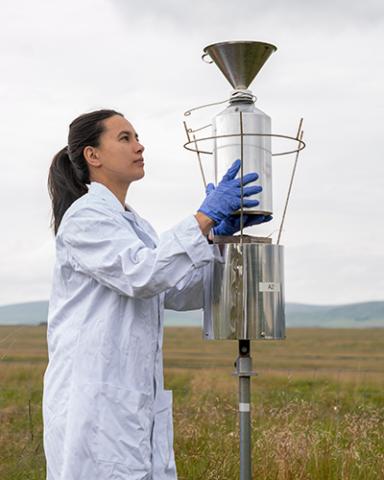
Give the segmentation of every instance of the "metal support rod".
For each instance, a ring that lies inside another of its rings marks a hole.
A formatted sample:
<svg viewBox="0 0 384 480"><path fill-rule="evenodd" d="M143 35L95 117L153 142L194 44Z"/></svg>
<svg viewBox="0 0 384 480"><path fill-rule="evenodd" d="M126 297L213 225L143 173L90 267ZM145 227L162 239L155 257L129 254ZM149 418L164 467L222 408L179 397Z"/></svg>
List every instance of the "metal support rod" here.
<svg viewBox="0 0 384 480"><path fill-rule="evenodd" d="M190 142L190 137L189 133L190 133L186 123L184 120L183 123L187 137L189 142Z"/></svg>
<svg viewBox="0 0 384 480"><path fill-rule="evenodd" d="M288 205L292 188L294 178L296 170L300 150L299 149L296 153L295 160L293 168L289 186L287 197L283 213L282 219L279 230L277 241L277 245L279 245L283 228L284 223ZM301 118L298 129L297 135L297 139L300 143L301 142L303 137L304 131L303 133L302 127L303 119Z"/></svg>
<svg viewBox="0 0 384 480"><path fill-rule="evenodd" d="M240 153L241 159L240 157L241 165L241 199L240 222L240 234L241 238L240 239L241 247L243 244L243 230L244 226L243 207L243 192L244 188L243 185L244 167L243 169L244 161L243 155L244 151L243 138L244 138L243 131L243 112L240 111Z"/></svg>
<svg viewBox="0 0 384 480"><path fill-rule="evenodd" d="M252 369L252 360L250 354L250 340L239 340L239 356L236 363L237 370L237 374L239 377L239 415L240 437L240 480L252 480L251 463L251 423L250 410L251 398L250 393Z"/></svg>
<svg viewBox="0 0 384 480"><path fill-rule="evenodd" d="M193 140L195 144L198 161L201 174L204 186L204 191L206 191L207 183L202 164L200 153L198 149L197 140L195 135L193 133ZM187 126L186 122L184 120L183 123L188 140L189 141L191 141L190 134L192 132ZM205 128L207 127L202 127Z"/></svg>
<svg viewBox="0 0 384 480"><path fill-rule="evenodd" d="M204 186L205 191L206 191L207 185L206 178L204 172L200 155L200 152L198 151L196 138L194 134L193 135L193 139L195 143L198 160L200 170Z"/></svg>

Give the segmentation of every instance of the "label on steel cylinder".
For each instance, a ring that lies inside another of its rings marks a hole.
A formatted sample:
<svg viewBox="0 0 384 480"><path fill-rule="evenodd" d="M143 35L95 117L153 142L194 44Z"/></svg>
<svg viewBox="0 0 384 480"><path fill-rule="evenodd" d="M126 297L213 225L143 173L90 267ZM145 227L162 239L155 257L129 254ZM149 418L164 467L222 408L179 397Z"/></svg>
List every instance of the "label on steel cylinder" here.
<svg viewBox="0 0 384 480"><path fill-rule="evenodd" d="M259 282L259 292L280 292L280 283L268 282Z"/></svg>

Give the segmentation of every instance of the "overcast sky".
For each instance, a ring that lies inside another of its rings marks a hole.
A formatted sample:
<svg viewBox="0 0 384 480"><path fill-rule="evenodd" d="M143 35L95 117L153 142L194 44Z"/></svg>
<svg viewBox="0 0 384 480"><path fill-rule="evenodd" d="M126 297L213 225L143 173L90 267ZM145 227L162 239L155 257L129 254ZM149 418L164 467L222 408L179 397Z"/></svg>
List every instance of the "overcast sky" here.
<svg viewBox="0 0 384 480"><path fill-rule="evenodd" d="M114 108L123 113L135 126L145 147L146 177L129 188L127 201L155 226L160 233L195 211L203 199L203 190L195 155L184 150L183 112L191 107L226 99L232 89L216 66L203 63L200 58L204 46L218 41L235 40L258 40L273 43L278 47L251 86L258 100L256 105L271 116L275 133L295 134L300 116L304 117L305 139L308 145L301 155L282 240L286 248L286 299L303 303L332 304L384 299L383 199L384 69L382 50L384 39L384 5L382 1L351 2L346 0L302 1L241 0L187 1L173 0L137 2L125 0L48 0L26 1L2 0L0 8L0 79L1 119L0 155L2 167L0 182L1 235L0 304L48 299L54 261L54 236L49 229L50 203L46 187L48 171L53 155L67 143L68 125L79 114L99 108ZM294 157L281 157L273 159L274 179L274 222L263 229L253 229L252 234L271 233L278 229ZM224 107L220 106L193 116L190 121L203 125Z"/></svg>

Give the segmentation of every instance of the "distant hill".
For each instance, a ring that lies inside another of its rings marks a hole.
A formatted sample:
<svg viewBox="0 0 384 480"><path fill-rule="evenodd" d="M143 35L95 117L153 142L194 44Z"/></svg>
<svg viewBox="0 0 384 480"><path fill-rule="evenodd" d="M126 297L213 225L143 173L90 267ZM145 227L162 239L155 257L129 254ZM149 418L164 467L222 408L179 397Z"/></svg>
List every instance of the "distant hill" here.
<svg viewBox="0 0 384 480"><path fill-rule="evenodd" d="M0 325L15 325L19 324L32 325L37 325L41 323L47 322L48 310L48 301L35 301L37 302L20 303L0 306Z"/></svg>
<svg viewBox="0 0 384 480"><path fill-rule="evenodd" d="M346 328L351 328L355 327L359 328L380 327L384 327L384 301L373 301L368 302L331 306L303 305L305 304L287 303L286 308L287 325L291 327L307 327Z"/></svg>
<svg viewBox="0 0 384 480"><path fill-rule="evenodd" d="M374 302L368 302L334 306L326 306L310 305L291 303L286 304L287 327L313 327L336 328L361 328L384 327L384 301L376 301ZM47 321L48 309L48 301L37 301L35 302L23 303L0 306L0 325L16 325L20 324L31 325L37 325ZM200 326L202 322L201 319L201 311L181 312L166 311L166 325L171 326Z"/></svg>

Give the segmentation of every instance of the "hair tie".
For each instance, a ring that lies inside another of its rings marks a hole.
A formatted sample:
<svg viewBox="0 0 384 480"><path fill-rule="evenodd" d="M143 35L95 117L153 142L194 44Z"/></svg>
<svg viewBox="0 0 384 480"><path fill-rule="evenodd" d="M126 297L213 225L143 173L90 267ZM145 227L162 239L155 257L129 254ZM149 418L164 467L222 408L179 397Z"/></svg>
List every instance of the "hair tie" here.
<svg viewBox="0 0 384 480"><path fill-rule="evenodd" d="M68 144L67 146L64 147L66 153L70 159L71 161L71 156Z"/></svg>

